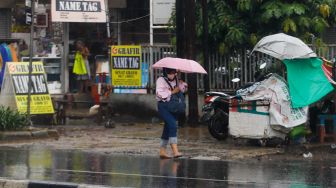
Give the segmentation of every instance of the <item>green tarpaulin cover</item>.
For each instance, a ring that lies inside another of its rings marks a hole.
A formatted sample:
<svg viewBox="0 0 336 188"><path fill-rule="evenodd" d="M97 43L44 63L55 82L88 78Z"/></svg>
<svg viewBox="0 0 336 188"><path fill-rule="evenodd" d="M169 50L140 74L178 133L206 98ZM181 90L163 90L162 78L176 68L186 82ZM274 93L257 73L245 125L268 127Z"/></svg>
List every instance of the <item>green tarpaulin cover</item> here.
<svg viewBox="0 0 336 188"><path fill-rule="evenodd" d="M322 69L322 60L318 58L310 58L308 59L295 59L289 60L287 59L283 60L287 68L287 75L289 87L290 95L292 102L293 109L294 108L307 106L319 100L333 90L333 86L331 84L327 79Z"/></svg>

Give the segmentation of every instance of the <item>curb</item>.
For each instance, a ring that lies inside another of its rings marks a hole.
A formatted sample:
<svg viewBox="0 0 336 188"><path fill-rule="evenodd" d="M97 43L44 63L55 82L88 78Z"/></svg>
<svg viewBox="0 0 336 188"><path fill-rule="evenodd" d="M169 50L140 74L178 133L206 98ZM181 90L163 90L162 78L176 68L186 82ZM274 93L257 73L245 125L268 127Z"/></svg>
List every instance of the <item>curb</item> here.
<svg viewBox="0 0 336 188"><path fill-rule="evenodd" d="M52 188L109 188L106 186L94 185L82 184L68 183L62 182L58 182L40 181L20 180L14 180L4 179L0 178L0 188L47 188L45 187Z"/></svg>
<svg viewBox="0 0 336 188"><path fill-rule="evenodd" d="M50 138L54 138L58 139L59 137L57 130L34 130L30 131L8 131L0 132L0 141L15 141L20 140L37 139Z"/></svg>

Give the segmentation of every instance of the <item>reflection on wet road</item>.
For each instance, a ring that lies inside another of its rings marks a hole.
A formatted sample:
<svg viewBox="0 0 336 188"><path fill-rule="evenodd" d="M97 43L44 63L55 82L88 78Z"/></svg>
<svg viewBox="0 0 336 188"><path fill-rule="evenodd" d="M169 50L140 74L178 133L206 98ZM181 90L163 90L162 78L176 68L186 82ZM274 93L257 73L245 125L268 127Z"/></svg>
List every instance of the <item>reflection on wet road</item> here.
<svg viewBox="0 0 336 188"><path fill-rule="evenodd" d="M263 162L245 163L244 161L238 162L209 161L185 159L171 160L161 160L157 158L140 156L124 156L118 155L90 153L78 151L49 150L45 149L8 149L0 149L0 177L7 177L11 179L25 179L69 182L90 184L105 185L115 187L201 187L280 187L336 187L336 163L328 162L312 162L308 161L296 162Z"/></svg>

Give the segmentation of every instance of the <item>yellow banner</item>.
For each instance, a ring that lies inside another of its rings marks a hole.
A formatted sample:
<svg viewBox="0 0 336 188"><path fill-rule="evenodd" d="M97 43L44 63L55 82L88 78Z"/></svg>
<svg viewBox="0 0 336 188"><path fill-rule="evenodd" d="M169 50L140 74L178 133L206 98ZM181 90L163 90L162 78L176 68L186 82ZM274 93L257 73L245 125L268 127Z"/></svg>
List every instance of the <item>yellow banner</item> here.
<svg viewBox="0 0 336 188"><path fill-rule="evenodd" d="M45 94L47 95L31 95L31 103L30 110L31 114L50 114L54 113L53 104L52 106L51 98L49 94ZM27 102L28 96L26 95L16 95L15 97L18 110L21 113L26 113L27 111Z"/></svg>
<svg viewBox="0 0 336 188"><path fill-rule="evenodd" d="M54 113L53 105L48 91L47 80L45 75L43 63L41 62L32 62L31 88L31 92L30 114L49 114ZM8 72L10 73L10 77L12 84L12 89L14 92L17 108L19 112L23 113L27 113L28 95L29 87L28 89L29 75L29 62L8 62L7 65Z"/></svg>
<svg viewBox="0 0 336 188"><path fill-rule="evenodd" d="M8 70L10 74L29 74L29 62L16 62L12 63L12 62L8 64ZM43 74L45 73L43 63L41 62L33 62L32 65L32 74Z"/></svg>
<svg viewBox="0 0 336 188"><path fill-rule="evenodd" d="M141 86L141 46L121 45L119 46L112 46L111 49L111 59L112 85L115 86L121 86L130 87L134 86L139 87Z"/></svg>
<svg viewBox="0 0 336 188"><path fill-rule="evenodd" d="M141 58L141 46L131 45L119 45L117 46L112 46L111 51L111 55L114 56L140 56Z"/></svg>

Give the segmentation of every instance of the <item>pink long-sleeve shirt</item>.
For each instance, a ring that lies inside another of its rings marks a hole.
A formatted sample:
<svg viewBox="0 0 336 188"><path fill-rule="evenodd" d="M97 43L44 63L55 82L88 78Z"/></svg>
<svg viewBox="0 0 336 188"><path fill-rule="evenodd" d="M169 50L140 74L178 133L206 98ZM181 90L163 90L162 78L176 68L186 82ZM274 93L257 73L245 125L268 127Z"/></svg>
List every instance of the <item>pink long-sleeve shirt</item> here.
<svg viewBox="0 0 336 188"><path fill-rule="evenodd" d="M170 99L171 94L172 94L170 86L168 84L163 77L159 77L156 82L156 100L159 101L169 101ZM181 81L180 80L178 85L181 92L185 93L187 89L187 85L185 82ZM176 86L176 81L174 80L172 81L168 81L174 89Z"/></svg>

